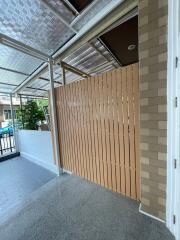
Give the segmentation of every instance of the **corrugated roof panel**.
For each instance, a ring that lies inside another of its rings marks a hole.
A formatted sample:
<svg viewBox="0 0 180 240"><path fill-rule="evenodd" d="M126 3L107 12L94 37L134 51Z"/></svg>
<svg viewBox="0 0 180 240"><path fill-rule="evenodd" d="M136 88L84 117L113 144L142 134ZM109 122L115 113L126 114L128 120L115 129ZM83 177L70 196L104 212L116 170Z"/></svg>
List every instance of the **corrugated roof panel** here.
<svg viewBox="0 0 180 240"><path fill-rule="evenodd" d="M63 60L64 61L69 64L87 73L93 74L94 75L99 74L114 68L118 65L111 55L105 48L98 40L94 40L92 45L88 43L83 45L82 47L78 49ZM58 65L54 66L53 65L54 75L54 80L62 82L62 78L61 67ZM71 71L66 71L66 83L68 83L81 79L82 77L70 72ZM49 79L49 74L50 73L46 72L41 77ZM49 89L49 85L45 85L45 89ZM37 87L38 85L31 84L31 86ZM39 85L41 81L43 82L43 79L39 81ZM95 47L92 46L95 45ZM57 86L59 86L58 83Z"/></svg>

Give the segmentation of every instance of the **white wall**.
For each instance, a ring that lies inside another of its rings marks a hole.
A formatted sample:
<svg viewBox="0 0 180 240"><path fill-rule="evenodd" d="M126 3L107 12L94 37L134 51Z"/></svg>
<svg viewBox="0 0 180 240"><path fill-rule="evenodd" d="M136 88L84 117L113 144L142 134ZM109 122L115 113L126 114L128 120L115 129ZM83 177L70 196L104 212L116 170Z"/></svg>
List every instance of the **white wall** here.
<svg viewBox="0 0 180 240"><path fill-rule="evenodd" d="M58 173L57 167L54 162L53 155L53 150L51 137L51 133L50 131L46 131L26 130L19 130L17 134L18 141L18 145L21 156L31 161L35 162L35 163L44 167L54 172Z"/></svg>

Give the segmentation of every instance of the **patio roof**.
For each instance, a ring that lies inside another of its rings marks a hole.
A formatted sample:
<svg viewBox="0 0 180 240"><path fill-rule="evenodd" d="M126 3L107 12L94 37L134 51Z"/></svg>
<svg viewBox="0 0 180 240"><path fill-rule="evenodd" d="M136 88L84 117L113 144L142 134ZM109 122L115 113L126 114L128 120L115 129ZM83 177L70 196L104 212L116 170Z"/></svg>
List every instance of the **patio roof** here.
<svg viewBox="0 0 180 240"><path fill-rule="evenodd" d="M70 3L73 1L61 0L36 0L30 1L28 0L20 1L7 0L0 3L0 8L4 10L0 12L0 76L0 93L19 93L24 95L47 96L47 92L50 88L48 70L46 66L49 58L54 59L55 64L53 65L54 75L54 86L57 87L62 84L62 75L60 63L58 58L68 44L72 45L74 41L80 39L84 32L92 27L98 20L99 13L104 16L114 8L119 5L122 1L118 0L114 1L109 1L105 0L99 1L95 0L90 3L85 9L80 12ZM84 43L76 50L61 57L61 60L91 75L100 73L114 68L120 66L113 54L94 36L91 40ZM71 82L80 78L80 77L73 73L67 72L67 82Z"/></svg>

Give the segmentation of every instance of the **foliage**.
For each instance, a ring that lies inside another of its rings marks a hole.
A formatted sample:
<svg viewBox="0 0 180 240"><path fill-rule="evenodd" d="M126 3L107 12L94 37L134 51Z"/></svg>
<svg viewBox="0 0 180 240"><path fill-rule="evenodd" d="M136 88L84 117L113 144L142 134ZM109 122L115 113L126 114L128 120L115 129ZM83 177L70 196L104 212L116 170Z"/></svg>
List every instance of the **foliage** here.
<svg viewBox="0 0 180 240"><path fill-rule="evenodd" d="M37 100L33 100L37 103L38 107L39 107L43 110L44 105L45 106L48 106L48 99L35 99Z"/></svg>
<svg viewBox="0 0 180 240"><path fill-rule="evenodd" d="M38 126L39 122L45 120L44 114L42 109L37 105L36 101L32 100L25 103L27 104L21 107L23 108L18 108L17 113L17 119L21 122L24 129L34 130L38 130Z"/></svg>

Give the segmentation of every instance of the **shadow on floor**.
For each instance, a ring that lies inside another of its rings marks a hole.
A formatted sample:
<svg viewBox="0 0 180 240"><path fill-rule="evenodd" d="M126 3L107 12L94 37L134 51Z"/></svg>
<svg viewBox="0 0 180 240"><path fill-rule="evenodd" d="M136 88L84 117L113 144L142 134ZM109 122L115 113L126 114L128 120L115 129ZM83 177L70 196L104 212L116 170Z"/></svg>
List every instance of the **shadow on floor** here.
<svg viewBox="0 0 180 240"><path fill-rule="evenodd" d="M27 160L21 157L17 157L0 163L0 218L10 209L14 206L20 201L21 201L27 197L33 192L52 179L57 176L53 173Z"/></svg>
<svg viewBox="0 0 180 240"><path fill-rule="evenodd" d="M0 220L0 239L3 240L162 240L169 240L174 239L164 224L143 215L138 212L138 203L119 194L110 191L93 183L91 183L76 176L70 175L64 175L54 179L32 194L30 198L25 203L18 206L15 211L10 214L8 219L4 220Z"/></svg>

